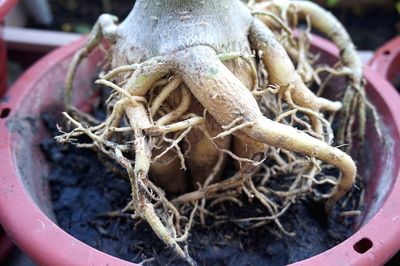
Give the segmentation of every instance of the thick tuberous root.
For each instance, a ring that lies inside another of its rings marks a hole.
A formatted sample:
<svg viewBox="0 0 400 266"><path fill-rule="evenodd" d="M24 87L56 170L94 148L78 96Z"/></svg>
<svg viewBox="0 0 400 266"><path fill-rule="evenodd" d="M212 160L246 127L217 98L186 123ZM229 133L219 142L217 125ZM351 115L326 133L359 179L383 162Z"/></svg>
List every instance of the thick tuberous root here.
<svg viewBox="0 0 400 266"><path fill-rule="evenodd" d="M337 133L340 142L347 141L350 145L354 120L351 115L357 108L361 138L365 119L365 106L369 105L364 92L361 65L347 34L329 14L324 25L316 16L326 16L326 12L302 1L270 1L252 4L254 18L248 30L248 51L219 52L207 45L198 45L138 62L115 66L95 82L113 91L106 102L107 116L104 121L99 121L75 111L76 116L63 113L74 129L57 137L60 143L75 143L78 147L93 148L125 168L131 184L131 199L123 212L133 211L132 217L146 220L154 232L175 254L192 265L196 264L187 251L187 241L192 226L206 223L207 219L248 224L250 229L273 222L284 234L293 235L280 222L285 213L292 205L306 197L325 202L328 214L353 186L356 176L356 165L349 155L333 146L335 135L331 125L336 112L340 114L340 123L344 123ZM313 26L330 37L343 52L340 63L335 66L316 66L317 57L309 51L309 33ZM80 61L97 45L102 37L115 38L115 21L107 17L96 25L87 45L76 55L68 73L66 84L66 100L69 101L74 74ZM265 214L252 217L228 217L216 209L226 201L240 206L256 200L263 206ZM330 76L349 76L349 84L342 101L325 99L321 94ZM293 32L299 19L304 19L310 27L294 39ZM228 159L236 162L235 174L228 177L222 174ZM81 135L85 135L92 140L88 143L76 142ZM309 88L316 85L320 90L316 93ZM332 24L334 31L326 31ZM319 75L327 71L329 76Z"/></svg>

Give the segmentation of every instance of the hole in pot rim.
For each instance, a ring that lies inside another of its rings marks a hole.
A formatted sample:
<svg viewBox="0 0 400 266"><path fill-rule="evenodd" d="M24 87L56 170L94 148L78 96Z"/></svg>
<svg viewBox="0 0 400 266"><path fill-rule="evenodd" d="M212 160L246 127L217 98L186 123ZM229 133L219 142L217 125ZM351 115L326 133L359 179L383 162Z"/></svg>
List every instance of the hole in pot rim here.
<svg viewBox="0 0 400 266"><path fill-rule="evenodd" d="M353 248L357 253L362 254L366 253L368 250L372 248L373 244L373 243L370 239L366 238L363 238L357 242L353 245Z"/></svg>
<svg viewBox="0 0 400 266"><path fill-rule="evenodd" d="M384 50L383 53L383 55L387 56L391 54L391 51L389 50Z"/></svg>
<svg viewBox="0 0 400 266"><path fill-rule="evenodd" d="M7 107L2 109L1 108L0 114L0 118L3 119L7 118L9 115L11 111L11 109Z"/></svg>

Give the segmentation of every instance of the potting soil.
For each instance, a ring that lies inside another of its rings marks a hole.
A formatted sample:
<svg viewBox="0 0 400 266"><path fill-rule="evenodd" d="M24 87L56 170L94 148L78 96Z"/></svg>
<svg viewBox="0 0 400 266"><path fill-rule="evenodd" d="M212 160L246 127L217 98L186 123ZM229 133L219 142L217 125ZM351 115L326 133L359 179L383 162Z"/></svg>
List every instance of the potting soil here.
<svg viewBox="0 0 400 266"><path fill-rule="evenodd" d="M105 167L99 159L97 153L91 150L75 148L71 145L59 145L51 136L43 141L42 148L51 166L51 170L48 178L51 190L54 213L61 228L83 242L101 251L128 261L139 263L150 258L146 265L186 264L177 259L173 254L156 236L146 222L134 220L123 215L111 218L103 214L121 209L130 201L130 185L127 179ZM281 219L284 228L297 234L293 237L284 235L273 222L250 230L248 224L236 224L231 222L217 223L209 219L204 228L198 223L192 228L188 243L191 256L201 265L282 265L295 262L318 254L340 243L353 233L353 219L339 220L335 218L327 218L322 205L306 199L294 204ZM246 216L260 216L263 207L254 202L250 203L243 197L246 206L240 207L230 202L220 205L222 212L229 216L236 217L240 214ZM59 134L55 126L61 119L53 113L44 113L43 118L53 136Z"/></svg>

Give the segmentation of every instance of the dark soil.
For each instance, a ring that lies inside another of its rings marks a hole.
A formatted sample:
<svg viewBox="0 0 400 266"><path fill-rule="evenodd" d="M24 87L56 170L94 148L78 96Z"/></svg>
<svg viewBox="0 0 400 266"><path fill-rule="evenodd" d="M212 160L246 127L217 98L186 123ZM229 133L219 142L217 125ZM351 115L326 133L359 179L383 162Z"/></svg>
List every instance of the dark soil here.
<svg viewBox="0 0 400 266"><path fill-rule="evenodd" d="M91 246L116 257L137 263L147 258L154 258L151 265L184 264L184 262L174 259L173 255L160 241L145 222L138 222L124 217L112 218L101 216L106 212L118 210L125 206L129 200L130 186L127 180L106 169L93 151L58 145L53 138L48 138L42 142L42 148L51 166L51 172L48 178L51 189L54 211L59 224L63 229L75 237ZM256 229L249 230L246 224L239 225L232 223L215 224L211 221L207 221L207 227L203 228L198 224L192 229L189 241L189 250L194 259L202 265L282 265L298 261L320 253L338 244L350 236L353 232L353 220L339 221L335 219L327 219L323 210L323 206L308 200L304 200L292 206L281 221L286 229L296 233L295 238L279 234L279 229L272 223ZM222 206L224 213L238 218L238 214L255 215L260 215L260 206L248 204L242 208L228 203ZM44 113L43 117L52 135L59 135L55 126L60 117L55 117L53 113Z"/></svg>
<svg viewBox="0 0 400 266"><path fill-rule="evenodd" d="M400 73L397 73L391 82L397 90L398 91L400 92Z"/></svg>

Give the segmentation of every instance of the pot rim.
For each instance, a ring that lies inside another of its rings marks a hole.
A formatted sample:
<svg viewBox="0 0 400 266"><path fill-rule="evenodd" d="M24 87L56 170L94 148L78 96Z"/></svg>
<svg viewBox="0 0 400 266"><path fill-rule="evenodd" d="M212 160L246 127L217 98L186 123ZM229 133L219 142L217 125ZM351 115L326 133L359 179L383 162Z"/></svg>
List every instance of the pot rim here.
<svg viewBox="0 0 400 266"><path fill-rule="evenodd" d="M395 74L400 72L399 66L400 60L400 36L397 36L387 42L377 49L374 55L369 64L372 70L381 75L387 80L391 80Z"/></svg>
<svg viewBox="0 0 400 266"><path fill-rule="evenodd" d="M58 265L85 265L137 265L104 253L78 240L67 233L45 215L36 205L18 176L11 147L11 134L7 128L7 118L0 118L0 167L1 171L0 192L0 221L9 235L27 255L40 264L48 264L50 257L53 264ZM391 258L400 246L400 184L400 165L396 165L397 178L387 198L378 212L362 227L348 239L336 246L324 252L305 260L297 262L293 265L377 265L382 264ZM43 75L60 61L73 54L83 43L85 38L55 50L36 63L21 76L8 92L5 101L0 103L0 117L8 107L10 113L19 106L29 91ZM394 119L394 127L396 132L400 132L400 97L391 85L367 66L363 69L365 76L374 88L379 88L380 97L387 105L390 114ZM332 43L317 36L313 36L312 44L328 54L337 55L338 51ZM374 245L362 255L354 250L354 245L362 239L370 239Z"/></svg>
<svg viewBox="0 0 400 266"><path fill-rule="evenodd" d="M0 0L0 21L3 21L3 19L14 6L16 5L17 1L18 0Z"/></svg>

